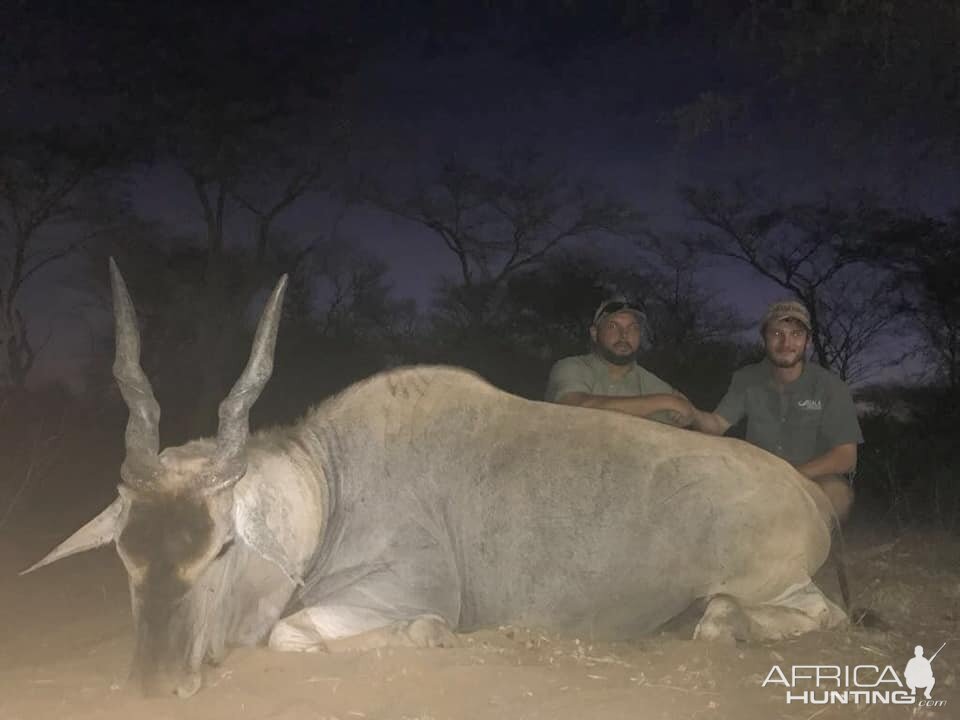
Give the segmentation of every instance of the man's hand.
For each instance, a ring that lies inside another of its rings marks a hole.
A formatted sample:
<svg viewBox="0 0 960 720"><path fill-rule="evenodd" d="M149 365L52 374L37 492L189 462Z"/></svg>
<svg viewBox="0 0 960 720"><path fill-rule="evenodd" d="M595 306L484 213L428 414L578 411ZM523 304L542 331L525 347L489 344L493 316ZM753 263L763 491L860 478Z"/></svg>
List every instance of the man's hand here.
<svg viewBox="0 0 960 720"><path fill-rule="evenodd" d="M640 417L650 417L662 412L661 421L667 420L672 424L683 427L689 426L692 421L695 410L690 402L682 395L670 393L654 394L638 396L606 396L577 392L572 392L559 397L558 403L616 411Z"/></svg>
<svg viewBox="0 0 960 720"><path fill-rule="evenodd" d="M688 427L693 423L696 410L690 401L684 396L677 394L675 395L662 395L664 405L661 409L667 412L670 420L672 424L682 427Z"/></svg>
<svg viewBox="0 0 960 720"><path fill-rule="evenodd" d="M722 435L730 428L730 423L724 418L718 414L694 409L692 426L698 431L713 435Z"/></svg>

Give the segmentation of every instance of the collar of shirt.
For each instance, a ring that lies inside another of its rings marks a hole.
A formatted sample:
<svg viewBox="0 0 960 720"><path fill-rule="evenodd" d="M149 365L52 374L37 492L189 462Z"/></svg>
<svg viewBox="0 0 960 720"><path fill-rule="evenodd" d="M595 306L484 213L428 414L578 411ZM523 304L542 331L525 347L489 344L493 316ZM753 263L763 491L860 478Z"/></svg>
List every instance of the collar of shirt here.
<svg viewBox="0 0 960 720"><path fill-rule="evenodd" d="M594 352L590 352L586 359L592 370L603 374L603 379L609 383L618 383L631 376L635 371L637 366L637 362L632 362L628 365L628 369L622 376L618 377L610 375L610 370L611 364L606 361Z"/></svg>
<svg viewBox="0 0 960 720"><path fill-rule="evenodd" d="M783 393L791 395L808 394L813 391L815 382L815 371L811 370L809 362L804 361L802 370L800 376L795 380L782 386ZM774 389L778 389L778 385L775 378L774 373L775 368L768 358L764 358L762 362L769 379L770 386Z"/></svg>

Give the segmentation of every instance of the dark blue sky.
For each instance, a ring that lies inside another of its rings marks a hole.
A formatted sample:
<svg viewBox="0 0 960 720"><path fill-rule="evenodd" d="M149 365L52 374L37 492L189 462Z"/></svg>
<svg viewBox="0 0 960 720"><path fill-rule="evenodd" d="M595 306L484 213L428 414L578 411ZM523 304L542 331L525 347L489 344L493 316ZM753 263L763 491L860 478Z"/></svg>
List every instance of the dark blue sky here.
<svg viewBox="0 0 960 720"><path fill-rule="evenodd" d="M500 147L537 147L564 164L571 176L601 184L647 213L654 228L690 230L689 213L676 196L678 184L696 182L724 184L736 177L759 177L772 194L791 198L852 191L868 186L906 204L941 210L954 200L953 183L934 180L935 165L908 162L909 155L885 146L856 157L848 154L839 159L800 117L793 127L775 127L752 121L725 134L716 132L689 144L665 118L680 103L709 88L716 75L696 37L648 48L629 38L615 40L549 66L498 48L479 48L426 57L420 44L397 41L371 53L348 83L345 95L358 122L358 133L384 146L384 155L376 160L399 178L430 177L440 161L454 153L467 157L493 157ZM389 262L398 293L428 300L431 279L422 269L441 272L454 266L437 240L424 229L374 210L354 209L338 229L346 239L372 249ZM145 182L141 196L145 212L184 229L199 229L198 208L189 188L176 173L161 171ZM280 225L291 232L307 235L329 231L332 212L323 197L311 197L295 206ZM749 314L770 295L765 282L746 274L747 281L729 285L734 301ZM241 238L250 226L238 217L234 238Z"/></svg>
<svg viewBox="0 0 960 720"><path fill-rule="evenodd" d="M749 120L691 142L666 120L677 107L705 93L736 89L751 73L733 60L724 65L703 25L665 14L659 35L631 32L602 13L582 13L577 20L540 18L531 12L497 22L489 17L452 10L444 23L424 11L424 3L411 3L407 13L383 11L387 4L372 4L363 18L346 13L327 22L318 9L276 14L272 31L250 26L241 42L211 35L211 48L257 46L280 63L303 36L316 32L318 42L335 35L349 58L340 98L354 120L358 137L385 148L384 157L375 159L400 177L428 176L438 160L454 152L467 157L488 158L500 147L536 147L564 164L571 176L600 183L648 214L653 228L688 231L692 226L676 192L679 183L726 183L735 177L759 177L770 193L791 198L843 193L869 186L899 204L939 211L955 200L956 177L930 160L917 162L907 148L893 145L838 151L830 134L821 132L812 116L768 123L771 107L755 106ZM437 277L454 266L439 241L422 228L370 209L351 209L338 229L341 238L369 249L389 263L396 294L427 302ZM184 176L161 164L137 176L137 202L142 213L186 233L202 231L200 210ZM747 317L757 317L765 303L784 293L746 269L720 264L704 273L708 283ZM279 224L280 229L306 238L328 234L335 209L324 196L304 198ZM45 321L55 328L53 345L76 346L86 329L65 317L62 304L38 287L33 294L46 300ZM253 227L241 213L230 220L230 242L248 242ZM630 247L617 247L626 262L636 257ZM165 59L142 54L134 61L162 63ZM66 354L60 350L45 353L48 359Z"/></svg>

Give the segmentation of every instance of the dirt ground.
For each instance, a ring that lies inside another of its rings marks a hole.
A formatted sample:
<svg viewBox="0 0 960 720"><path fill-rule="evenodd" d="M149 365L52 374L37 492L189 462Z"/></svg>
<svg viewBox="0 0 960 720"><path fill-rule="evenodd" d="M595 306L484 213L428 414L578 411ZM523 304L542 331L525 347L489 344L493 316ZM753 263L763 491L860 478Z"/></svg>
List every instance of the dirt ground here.
<svg viewBox="0 0 960 720"><path fill-rule="evenodd" d="M0 720L155 718L318 720L366 718L388 720L511 719L714 718L766 719L960 717L957 671L960 667L960 542L928 532L898 538L857 527L848 528L848 563L855 604L872 608L891 626L887 631L847 628L768 645L726 646L690 642L690 619L648 639L614 644L592 644L588 638L562 637L525 628L495 628L463 636L464 647L452 650L392 650L343 655L275 653L262 648L234 650L222 666L208 671L205 689L191 699L142 699L124 683L132 647L131 620L124 574L112 546L79 555L22 577L16 575L97 511L91 498L55 512L18 518L0 528ZM946 645L932 664L937 683L931 697L946 704L938 707L786 703L783 686L760 687L774 664L788 671L791 665L890 665L901 675L915 645L922 644L929 655L945 641ZM829 595L837 596L835 574L825 571L817 579Z"/></svg>

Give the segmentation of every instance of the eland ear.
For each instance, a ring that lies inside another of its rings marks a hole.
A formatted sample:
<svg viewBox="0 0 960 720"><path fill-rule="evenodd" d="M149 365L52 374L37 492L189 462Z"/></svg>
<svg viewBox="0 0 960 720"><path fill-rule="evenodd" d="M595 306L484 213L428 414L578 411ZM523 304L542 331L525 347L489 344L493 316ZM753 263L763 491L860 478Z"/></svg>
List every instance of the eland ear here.
<svg viewBox="0 0 960 720"><path fill-rule="evenodd" d="M51 563L78 553L98 548L115 540L119 529L119 521L123 508L123 499L119 496L109 506L39 561L19 574L24 575Z"/></svg>
<svg viewBox="0 0 960 720"><path fill-rule="evenodd" d="M279 517L272 518L276 521L270 523L271 517L270 509L282 507L274 486L263 484L253 487L243 482L233 487L234 499L233 511L235 529L240 538L259 555L276 566L298 587L303 586L304 582L286 548L294 546L296 539L288 525Z"/></svg>

